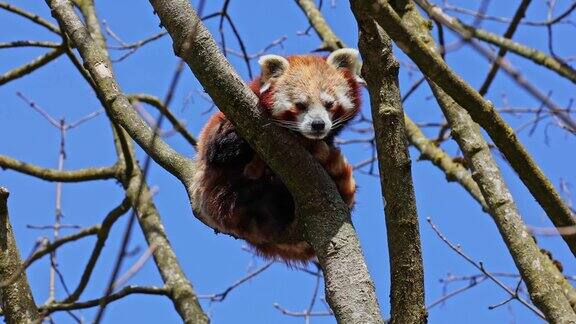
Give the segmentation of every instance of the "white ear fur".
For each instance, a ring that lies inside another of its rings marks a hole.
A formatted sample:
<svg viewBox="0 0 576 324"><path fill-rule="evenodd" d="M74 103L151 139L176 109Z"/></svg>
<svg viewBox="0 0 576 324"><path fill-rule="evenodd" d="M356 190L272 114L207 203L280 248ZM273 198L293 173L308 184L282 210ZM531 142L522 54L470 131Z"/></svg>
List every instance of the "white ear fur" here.
<svg viewBox="0 0 576 324"><path fill-rule="evenodd" d="M282 75L289 67L289 63L287 59L281 56L275 55L264 55L257 61L261 67L261 75L260 80L262 85L260 89L261 93L267 90L271 85L271 81L276 78Z"/></svg>
<svg viewBox="0 0 576 324"><path fill-rule="evenodd" d="M326 59L327 63L337 68L346 68L350 70L354 75L357 81L361 84L365 84L365 81L361 77L361 70L362 64L359 58L359 54L358 50L350 48L344 48L333 51Z"/></svg>

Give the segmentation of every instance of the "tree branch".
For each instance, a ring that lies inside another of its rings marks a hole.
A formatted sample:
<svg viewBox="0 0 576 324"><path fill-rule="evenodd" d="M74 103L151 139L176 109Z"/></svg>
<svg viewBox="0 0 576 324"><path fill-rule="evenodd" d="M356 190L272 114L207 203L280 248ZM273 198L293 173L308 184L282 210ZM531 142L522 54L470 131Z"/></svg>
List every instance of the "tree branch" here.
<svg viewBox="0 0 576 324"><path fill-rule="evenodd" d="M306 15L312 26L320 38L323 42L318 50L326 50L333 51L337 49L346 47L344 43L339 39L328 25L324 17L320 11L312 0L296 0L296 2L302 10Z"/></svg>
<svg viewBox="0 0 576 324"><path fill-rule="evenodd" d="M74 11L68 0L47 0L54 16L61 24L72 43L78 50L84 61L84 65L89 72L94 82L98 96L103 103L109 117L124 128L137 143L162 167L180 179L190 178L192 171L192 161L177 152L162 140L142 119L132 107L126 95L122 94L120 86L115 78L104 48L98 45L89 32L89 28L93 28L94 24L88 23L87 29ZM89 5L88 1L83 1L83 6ZM94 20L98 23L97 18L88 18Z"/></svg>
<svg viewBox="0 0 576 324"><path fill-rule="evenodd" d="M101 225L97 224L83 229L77 232L60 238L52 242L49 242L39 249L32 254L26 263L26 267L35 261L41 258L45 255L49 254L57 249L61 246L68 243L76 241L85 237L93 235L97 235L100 229L101 229Z"/></svg>
<svg viewBox="0 0 576 324"><path fill-rule="evenodd" d="M489 71L485 80L479 89L479 94L484 95L487 93L489 88L497 73L500 66L501 65L497 63L508 53L508 48L504 47L500 47L497 55L497 59L492 63ZM509 26L503 36L506 39L511 39L524 16L532 0L522 0Z"/></svg>
<svg viewBox="0 0 576 324"><path fill-rule="evenodd" d="M0 288L0 300L3 312L6 317L8 323L26 323L38 319L39 314L35 304L29 284L25 273L21 273L14 282L7 286ZM9 193L6 188L0 186L0 278L8 278L20 268L21 261L11 225L9 221L9 216L7 204Z"/></svg>
<svg viewBox="0 0 576 324"><path fill-rule="evenodd" d="M78 285L74 292L67 297L64 301L64 303L74 302L79 299L79 298L86 287L96 265L98 259L105 244L112 227L116 221L130 209L129 199L125 198L118 206L108 213L108 214L104 219L98 230L96 243L95 243L88 261L82 272L82 275Z"/></svg>
<svg viewBox="0 0 576 324"><path fill-rule="evenodd" d="M424 275L418 219L411 173L411 163L407 145L403 111L398 84L398 73L399 65L392 53L392 44L390 39L367 13L365 7L366 1L351 1L352 10L357 20L360 32L359 47L364 61L362 71L362 75L367 84L370 96L382 194L384 199L391 277L391 323L426 323L427 317L424 300Z"/></svg>
<svg viewBox="0 0 576 324"><path fill-rule="evenodd" d="M50 62L58 57L63 54L65 50L63 46L61 46L50 51L23 65L13 69L1 75L0 76L0 86L9 82L13 80L24 76L32 72Z"/></svg>
<svg viewBox="0 0 576 324"><path fill-rule="evenodd" d="M64 302L60 303L54 303L40 307L40 310L46 315L50 314L57 311L72 310L82 309L96 307L102 304L107 304L133 294L163 295L168 296L170 292L169 288L131 286L127 286L117 292L110 295L100 298L81 302L73 303Z"/></svg>
<svg viewBox="0 0 576 324"><path fill-rule="evenodd" d="M137 210L137 219L149 246L155 246L153 253L155 263L168 290L168 294L175 308L185 323L208 323L208 318L201 309L191 283L186 277L170 244L161 221L160 215L153 202L151 193L140 170L132 142L123 128L112 122L114 142L119 164L122 170L118 176L118 180L122 183L131 206ZM106 49L104 37L101 30L92 0L85 0L80 3L80 11L84 15L90 35L103 52L101 57L106 64L111 65ZM74 64L82 74L86 76L86 71L81 64ZM95 83L88 78L89 83L96 89ZM103 98L99 97L104 106Z"/></svg>
<svg viewBox="0 0 576 324"><path fill-rule="evenodd" d="M175 130L179 133L187 140L189 144L195 148L197 144L197 140L186 128L170 110L160 99L154 96L146 94L133 94L129 96L129 99L148 104L154 107L160 111L169 121L173 126Z"/></svg>
<svg viewBox="0 0 576 324"><path fill-rule="evenodd" d="M13 159L7 156L0 155L0 168L5 169L9 169L48 181L67 182L76 182L112 179L116 177L118 170L117 166L95 168L91 168L69 171L59 171L55 169L44 168L24 162Z"/></svg>
<svg viewBox="0 0 576 324"><path fill-rule="evenodd" d="M448 181L456 181L479 203L484 211L488 213L488 208L480 190L477 184L472 177L471 173L461 164L454 161L445 151L440 148L431 140L427 138L416 124L406 117L405 121L408 137L412 145L414 145L421 153L420 159L430 160L432 163L444 172Z"/></svg>
<svg viewBox="0 0 576 324"><path fill-rule="evenodd" d="M31 13L25 10L0 0L0 8L18 15L27 19L43 27L56 34L60 35L60 31L59 28L46 20L38 16L37 14Z"/></svg>
<svg viewBox="0 0 576 324"><path fill-rule="evenodd" d="M479 123L487 132L532 194L543 208L556 227L576 226L576 221L570 209L562 199L554 187L518 139L514 131L495 110L492 103L486 100L450 69L438 54L428 46L431 40L426 43L405 26L402 23L401 19L388 2L384 0L377 0L377 6L371 7L372 15L398 45L418 66L429 79L440 87L462 107L466 109L475 122ZM576 255L576 235L562 235L572 252Z"/></svg>
<svg viewBox="0 0 576 324"><path fill-rule="evenodd" d="M220 52L212 37L199 19L187 0L158 1L152 0L151 3L173 40L175 53L184 59L216 104L235 125L237 130L280 177L294 196L307 241L314 247L326 277L326 292L329 302L339 321L348 323L367 322L377 323L382 321L372 281L367 270L357 238L349 217L349 210L344 204L333 182L317 162L285 131L271 125L257 108L257 98L234 71ZM191 181L186 185L190 189Z"/></svg>
<svg viewBox="0 0 576 324"><path fill-rule="evenodd" d="M476 38L502 48L504 48L516 54L526 58L555 72L561 76L576 84L576 71L568 65L551 56L546 55L545 53L516 42L508 38L500 36L478 28L464 24L457 19L447 14L439 7L432 4L427 0L413 0L422 8L435 20L452 30L462 35L466 38Z"/></svg>
<svg viewBox="0 0 576 324"><path fill-rule="evenodd" d="M522 276L528 287L532 301L539 307L550 322L568 322L576 320L576 316L553 278L551 269L545 266L544 256L535 243L521 219L511 195L500 173L498 166L492 157L489 147L483 138L479 127L466 112L439 87L433 82L429 81L431 88L451 127L452 133L470 164L473 171L473 177L478 184L489 208L490 213L496 223L505 242ZM434 51L434 43L423 19L412 2L396 3L403 26L410 30L421 39L426 40L430 50Z"/></svg>
<svg viewBox="0 0 576 324"><path fill-rule="evenodd" d="M483 210L487 212L487 207L479 189L477 185L474 181L469 171L464 168L461 164L454 162L450 156L443 150L433 143L433 141L426 137L416 123L414 123L405 113L404 117L406 130L409 142L421 153L420 159L429 160L445 174L448 181L456 181L467 191L471 194L474 199L479 202ZM324 19L315 19L309 21L315 29L331 31L330 27ZM307 6L300 6L308 16L317 14L314 12L315 6L305 5ZM341 40L337 39L333 42L328 42L323 39L325 44L340 44L344 47L346 47L345 43ZM337 37L333 32L327 33L319 33L319 37L323 37L326 35L333 35ZM328 50L332 51L338 49L338 47L329 47ZM420 82L415 83L420 85Z"/></svg>

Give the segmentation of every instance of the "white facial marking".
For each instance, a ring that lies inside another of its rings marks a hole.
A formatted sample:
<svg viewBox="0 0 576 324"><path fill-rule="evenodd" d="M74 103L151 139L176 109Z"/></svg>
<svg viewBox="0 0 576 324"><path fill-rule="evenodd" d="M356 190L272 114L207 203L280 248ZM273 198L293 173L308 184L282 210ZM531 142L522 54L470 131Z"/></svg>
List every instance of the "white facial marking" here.
<svg viewBox="0 0 576 324"><path fill-rule="evenodd" d="M335 101L334 97L329 94L325 92L321 92L320 94L320 98L323 103L330 103Z"/></svg>
<svg viewBox="0 0 576 324"><path fill-rule="evenodd" d="M300 93L295 95L294 94L293 101L295 103L304 103L308 101L306 95Z"/></svg>
<svg viewBox="0 0 576 324"><path fill-rule="evenodd" d="M309 107L307 111L299 115L298 116L297 120L299 124L300 131L305 137L313 139L321 139L327 136L330 131L332 127L332 123L330 115L326 109L322 106L315 105ZM313 122L319 123L317 122L323 123L323 129L313 129Z"/></svg>
<svg viewBox="0 0 576 324"><path fill-rule="evenodd" d="M271 84L270 82L267 82L263 84L259 91L260 91L260 94L264 93L266 91L270 88Z"/></svg>
<svg viewBox="0 0 576 324"><path fill-rule="evenodd" d="M287 95L282 92L279 91L274 94L274 102L272 108L272 115L279 115L283 112L291 108L293 104L292 103Z"/></svg>
<svg viewBox="0 0 576 324"><path fill-rule="evenodd" d="M351 99L348 95L348 88L346 87L339 87L336 91L336 95L338 103L345 109L343 110L350 110L354 109L354 105Z"/></svg>

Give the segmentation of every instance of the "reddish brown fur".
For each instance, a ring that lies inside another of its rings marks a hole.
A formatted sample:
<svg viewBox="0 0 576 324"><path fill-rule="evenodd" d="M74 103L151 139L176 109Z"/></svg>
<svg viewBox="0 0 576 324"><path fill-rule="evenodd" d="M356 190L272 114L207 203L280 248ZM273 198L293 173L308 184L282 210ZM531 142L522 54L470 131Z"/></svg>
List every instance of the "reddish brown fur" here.
<svg viewBox="0 0 576 324"><path fill-rule="evenodd" d="M305 241L277 244L278 237L290 237L292 232L296 231L293 212L294 208L292 197L279 179L265 163L234 131L234 127L221 112L217 112L209 120L199 136L195 183L192 198L195 203L196 211L203 214L203 219L208 219L211 227L234 235L245 240L253 246L256 252L266 258L279 258L287 262L306 262L314 257L314 251ZM351 99L355 108L346 112L341 105L335 104L331 109L334 120L347 114L352 115L356 113L360 104L359 86L352 72L346 69L336 69L328 66L325 58L311 55L287 57L290 65L286 78L271 86L267 91L260 93L261 82L260 78L255 79L249 86L259 98L262 109L271 116L275 92L287 82L303 82L295 85L311 98L323 89L340 86L343 78L348 87L347 97ZM351 166L339 150L333 146L331 138L327 142L322 140L310 140L301 136L302 143L315 157L333 179L343 199L351 208L354 204L354 198L356 187ZM273 117L285 121L294 121L300 112L294 106Z"/></svg>

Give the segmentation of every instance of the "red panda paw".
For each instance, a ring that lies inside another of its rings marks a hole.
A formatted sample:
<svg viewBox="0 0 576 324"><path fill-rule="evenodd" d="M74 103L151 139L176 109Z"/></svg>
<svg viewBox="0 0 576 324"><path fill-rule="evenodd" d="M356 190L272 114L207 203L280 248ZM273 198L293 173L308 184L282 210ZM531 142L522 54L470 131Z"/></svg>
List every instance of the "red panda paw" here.
<svg viewBox="0 0 576 324"><path fill-rule="evenodd" d="M345 203L351 208L354 204L354 200L356 189L356 184L353 175L353 167L342 154L339 149L330 146L326 143L320 140L313 148L311 153L319 162L323 166L334 181Z"/></svg>

